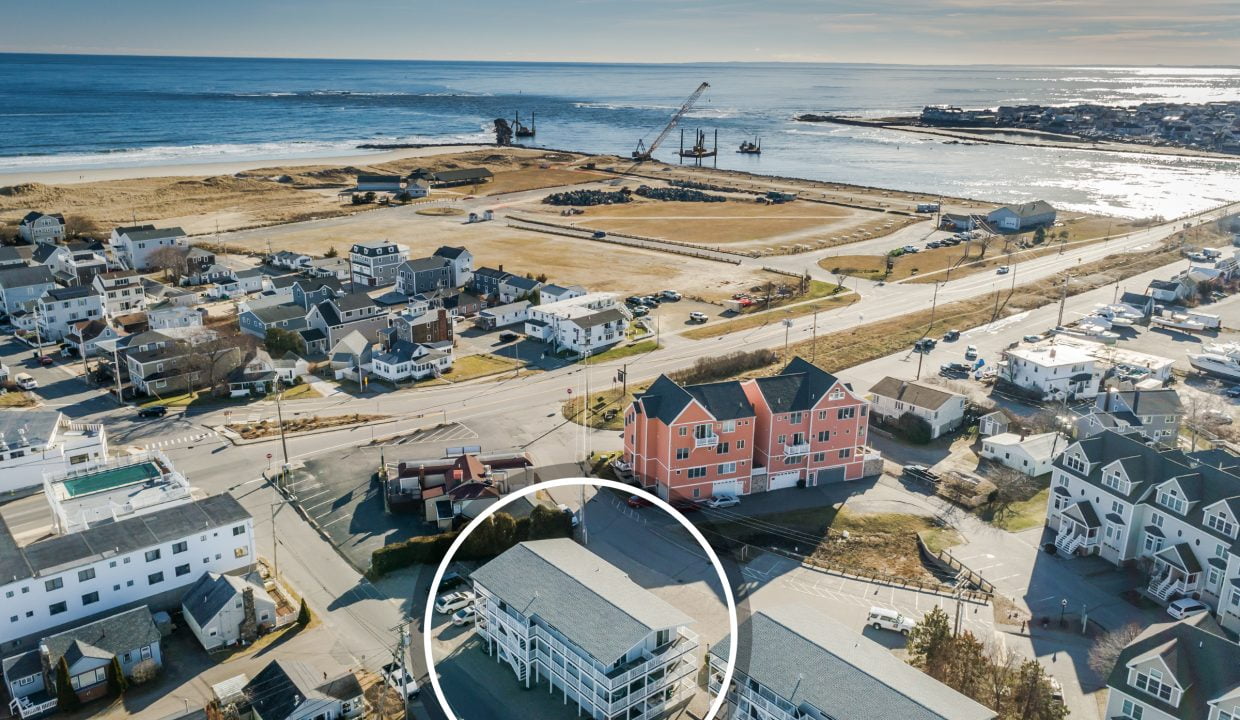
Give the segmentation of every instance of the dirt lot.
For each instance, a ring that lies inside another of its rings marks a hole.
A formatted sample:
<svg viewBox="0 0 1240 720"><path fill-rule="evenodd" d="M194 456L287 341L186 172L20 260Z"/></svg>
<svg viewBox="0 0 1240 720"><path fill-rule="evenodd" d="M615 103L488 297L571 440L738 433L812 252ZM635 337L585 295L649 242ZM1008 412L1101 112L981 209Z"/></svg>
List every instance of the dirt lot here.
<svg viewBox="0 0 1240 720"><path fill-rule="evenodd" d="M584 214L572 218L573 222L591 228L703 245L758 255L788 254L838 245L888 234L914 221L906 217L813 202L794 202L776 205L765 205L742 199L733 199L723 203L672 202L639 199L627 204L583 208ZM558 213L559 208L547 209Z"/></svg>

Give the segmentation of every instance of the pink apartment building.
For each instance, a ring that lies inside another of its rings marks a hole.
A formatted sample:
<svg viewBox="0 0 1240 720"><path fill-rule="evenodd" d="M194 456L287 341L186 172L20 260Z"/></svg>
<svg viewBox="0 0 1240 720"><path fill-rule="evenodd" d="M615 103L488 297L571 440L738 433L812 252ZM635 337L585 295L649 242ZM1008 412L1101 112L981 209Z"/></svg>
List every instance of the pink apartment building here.
<svg viewBox="0 0 1240 720"><path fill-rule="evenodd" d="M663 375L644 393L637 396L625 415L624 460L632 466L635 480L667 499L696 499L725 494L741 495L796 486L799 481L814 485L862 478L865 461L879 456L867 447L868 403L838 378L797 357L777 376L752 380L723 382L683 387Z"/></svg>

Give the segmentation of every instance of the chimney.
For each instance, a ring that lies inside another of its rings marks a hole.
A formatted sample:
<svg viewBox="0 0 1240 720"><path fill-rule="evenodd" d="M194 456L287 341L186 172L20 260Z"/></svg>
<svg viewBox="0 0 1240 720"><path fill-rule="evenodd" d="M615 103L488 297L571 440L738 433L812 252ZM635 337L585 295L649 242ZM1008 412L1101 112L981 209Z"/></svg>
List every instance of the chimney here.
<svg viewBox="0 0 1240 720"><path fill-rule="evenodd" d="M503 272L504 268L503 264L499 264L498 266L498 270L501 272Z"/></svg>

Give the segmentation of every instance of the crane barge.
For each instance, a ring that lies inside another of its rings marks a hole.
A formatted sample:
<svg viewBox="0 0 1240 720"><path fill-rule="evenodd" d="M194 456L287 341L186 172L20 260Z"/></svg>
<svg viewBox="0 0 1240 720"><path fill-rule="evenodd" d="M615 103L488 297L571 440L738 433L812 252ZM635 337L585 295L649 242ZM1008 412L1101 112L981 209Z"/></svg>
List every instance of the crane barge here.
<svg viewBox="0 0 1240 720"><path fill-rule="evenodd" d="M639 162L650 160L655 151L685 115L689 112L700 97L710 86L708 82L703 82L698 87L686 100L672 116L668 123L650 144L646 146L643 139L639 139L637 146L631 156L634 161Z"/></svg>

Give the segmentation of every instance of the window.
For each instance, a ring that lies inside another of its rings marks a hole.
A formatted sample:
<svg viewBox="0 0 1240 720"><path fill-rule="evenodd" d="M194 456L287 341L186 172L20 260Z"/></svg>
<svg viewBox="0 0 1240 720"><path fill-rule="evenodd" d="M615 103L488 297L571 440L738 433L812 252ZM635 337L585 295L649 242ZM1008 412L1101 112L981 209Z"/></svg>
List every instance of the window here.
<svg viewBox="0 0 1240 720"><path fill-rule="evenodd" d="M67 611L67 604L64 600L59 602L49 605L49 615L55 615L63 613Z"/></svg>
<svg viewBox="0 0 1240 720"><path fill-rule="evenodd" d="M687 469L687 477L691 479L698 479L706 477L707 471L707 467L695 467Z"/></svg>
<svg viewBox="0 0 1240 720"><path fill-rule="evenodd" d="M716 453L720 455L724 455L728 454L729 450L729 442L722 442L716 446Z"/></svg>
<svg viewBox="0 0 1240 720"><path fill-rule="evenodd" d="M1127 484L1124 479L1122 474L1117 470L1111 470L1104 474L1102 481L1103 485L1109 488L1122 492L1127 492Z"/></svg>
<svg viewBox="0 0 1240 720"><path fill-rule="evenodd" d="M175 570L175 575L179 577L188 574L190 571L190 564L184 564L176 567Z"/></svg>
<svg viewBox="0 0 1240 720"><path fill-rule="evenodd" d="M736 443L736 449L740 450L745 448L745 441L743 440L737 440Z"/></svg>
<svg viewBox="0 0 1240 720"><path fill-rule="evenodd" d="M239 559L248 556L248 548L244 547L239 547L234 549L234 557Z"/></svg>
<svg viewBox="0 0 1240 720"><path fill-rule="evenodd" d="M80 454L69 457L70 465L77 465L82 464L88 462L90 458L89 454Z"/></svg>
<svg viewBox="0 0 1240 720"><path fill-rule="evenodd" d="M694 427L694 437L700 439L711 438L714 434L713 425L709 423L699 424Z"/></svg>
<svg viewBox="0 0 1240 720"><path fill-rule="evenodd" d="M1113 500L1111 506L1111 512L1120 516L1123 517L1124 513L1124 505L1118 501Z"/></svg>
<svg viewBox="0 0 1240 720"><path fill-rule="evenodd" d="M1163 544L1163 538L1152 535L1147 533L1145 538L1144 547L1146 552L1151 553L1156 553L1162 550Z"/></svg>
<svg viewBox="0 0 1240 720"><path fill-rule="evenodd" d="M157 584L163 581L164 577L163 572L156 572L148 575L148 585L152 585Z"/></svg>
<svg viewBox="0 0 1240 720"><path fill-rule="evenodd" d="M700 488L693 488L692 491L692 497L695 498L699 498L700 496Z"/></svg>
<svg viewBox="0 0 1240 720"><path fill-rule="evenodd" d="M1164 516L1159 513L1155 512L1151 513L1150 520L1151 524L1156 527L1161 528L1163 527L1164 520Z"/></svg>
<svg viewBox="0 0 1240 720"><path fill-rule="evenodd" d="M826 420L827 418L828 411L824 410L817 411L817 420Z"/></svg>
<svg viewBox="0 0 1240 720"><path fill-rule="evenodd" d="M836 388L829 395L829 399L834 400L839 400L844 398L845 394L842 389Z"/></svg>
<svg viewBox="0 0 1240 720"><path fill-rule="evenodd" d="M159 549L153 549L155 550L150 550L145 553L145 560L148 562L152 562L157 560L161 558L161 553Z"/></svg>
<svg viewBox="0 0 1240 720"><path fill-rule="evenodd" d="M1084 474L1088 472L1086 463L1083 458L1076 454L1075 454L1065 456L1064 465L1069 469L1080 474Z"/></svg>
<svg viewBox="0 0 1240 720"><path fill-rule="evenodd" d="M788 418L788 422L792 424L799 424L803 422L803 412L797 411L789 414Z"/></svg>
<svg viewBox="0 0 1240 720"><path fill-rule="evenodd" d="M72 677L69 682L75 691L84 688L88 688L106 681L107 677L107 665Z"/></svg>
<svg viewBox="0 0 1240 720"><path fill-rule="evenodd" d="M1159 670L1151 669L1146 673L1137 673L1134 686L1143 691L1151 695L1159 698L1170 703L1173 689L1171 685L1162 682L1162 674Z"/></svg>
<svg viewBox="0 0 1240 720"><path fill-rule="evenodd" d="M823 430L818 432L817 437L818 442L826 442L830 440L830 430Z"/></svg>
<svg viewBox="0 0 1240 720"><path fill-rule="evenodd" d="M850 406L837 409L837 419L842 420L855 418L856 414L856 406Z"/></svg>
<svg viewBox="0 0 1240 720"><path fill-rule="evenodd" d="M178 554L186 551L188 546L186 541L181 541L173 544L172 549L173 554Z"/></svg>
<svg viewBox="0 0 1240 720"><path fill-rule="evenodd" d="M1229 537L1233 537L1237 527L1220 511L1212 514L1207 517L1207 526Z"/></svg>
<svg viewBox="0 0 1240 720"><path fill-rule="evenodd" d="M245 533L245 525L240 525L232 528L232 535L237 536L241 535Z"/></svg>
<svg viewBox="0 0 1240 720"><path fill-rule="evenodd" d="M687 427L683 426L679 428L678 427L678 432L679 436L683 437L687 435Z"/></svg>
<svg viewBox="0 0 1240 720"><path fill-rule="evenodd" d="M726 420L722 422L721 432L727 433L734 432L736 428L736 420Z"/></svg>
<svg viewBox="0 0 1240 720"><path fill-rule="evenodd" d="M63 587L63 579L58 577L59 578L53 578L45 582L45 591L52 591L57 590Z"/></svg>
<svg viewBox="0 0 1240 720"><path fill-rule="evenodd" d="M818 452L814 453L812 458L813 462L818 463L825 462L826 454L825 452Z"/></svg>
<svg viewBox="0 0 1240 720"><path fill-rule="evenodd" d="M85 582L94 579L96 575L94 568L87 568L78 572L78 582Z"/></svg>
<svg viewBox="0 0 1240 720"><path fill-rule="evenodd" d="M99 594L96 590L91 592L83 595L81 599L83 605L87 605L95 603L99 601Z"/></svg>
<svg viewBox="0 0 1240 720"><path fill-rule="evenodd" d="M1129 699L1124 699L1122 706L1122 712L1124 717L1133 720L1142 720L1144 707Z"/></svg>
<svg viewBox="0 0 1240 720"><path fill-rule="evenodd" d="M690 448L676 448L676 460L684 460L689 458L690 452Z"/></svg>
<svg viewBox="0 0 1240 720"><path fill-rule="evenodd" d="M780 434L777 438L777 444L781 445L785 444L786 440L786 435L785 435Z"/></svg>
<svg viewBox="0 0 1240 720"><path fill-rule="evenodd" d="M730 462L718 465L718 473L721 475L726 475L736 473L736 462Z"/></svg>
<svg viewBox="0 0 1240 720"><path fill-rule="evenodd" d="M1178 514L1184 514L1186 506L1185 500L1179 496L1179 492L1174 489L1168 489L1166 490L1160 490L1158 496L1158 503Z"/></svg>
<svg viewBox="0 0 1240 720"><path fill-rule="evenodd" d="M851 457L851 448L846 448L839 450L838 455L839 459L846 459Z"/></svg>

